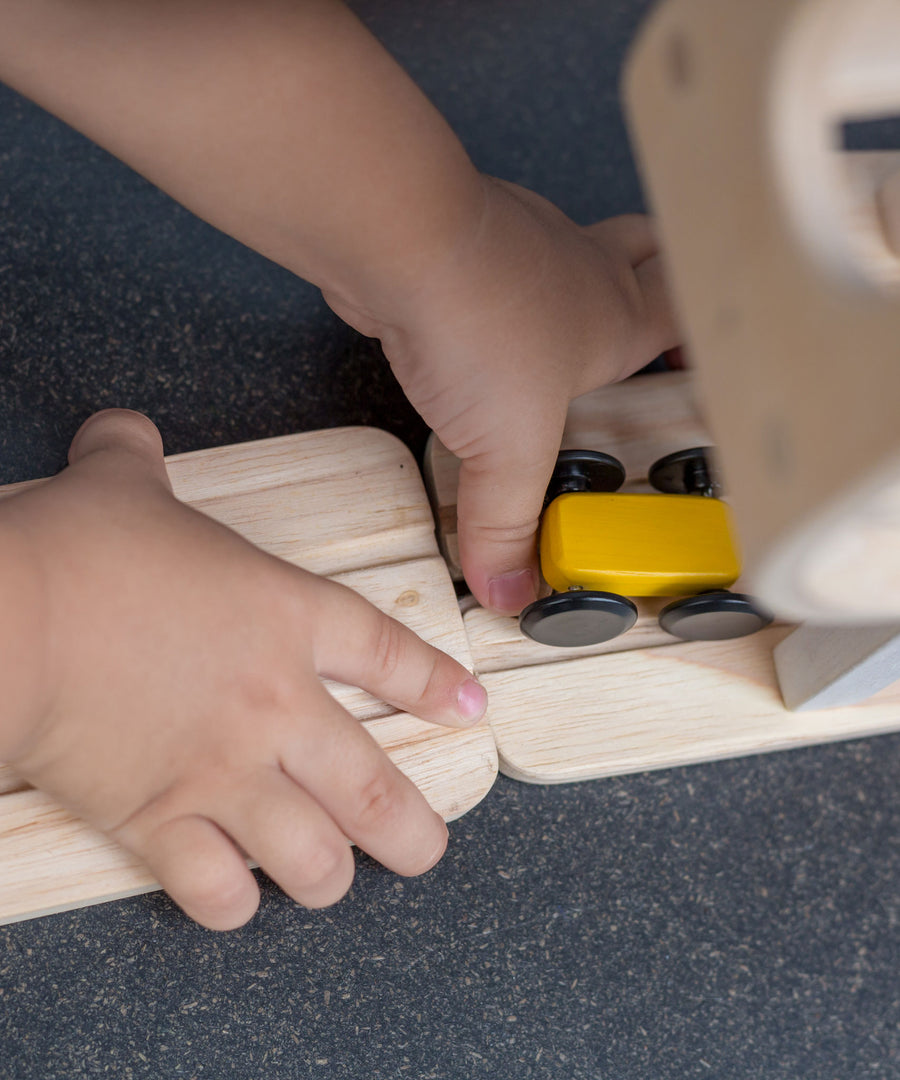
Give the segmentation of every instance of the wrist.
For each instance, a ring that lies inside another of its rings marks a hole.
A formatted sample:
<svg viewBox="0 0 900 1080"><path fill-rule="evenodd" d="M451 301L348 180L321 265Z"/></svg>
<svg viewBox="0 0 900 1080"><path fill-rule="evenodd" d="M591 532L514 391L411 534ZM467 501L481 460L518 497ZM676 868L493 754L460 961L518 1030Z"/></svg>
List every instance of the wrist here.
<svg viewBox="0 0 900 1080"><path fill-rule="evenodd" d="M561 235L570 243L581 244L580 229L553 205L532 192L496 178L475 173L477 188L458 209L452 231L437 231L411 245L406 262L392 274L381 272L372 275L371 287L361 283L356 289L322 288L327 301L341 317L369 336L402 335L414 337L436 325L468 320L487 310L496 314L530 304L544 289L555 287L554 265Z"/></svg>
<svg viewBox="0 0 900 1080"><path fill-rule="evenodd" d="M329 306L346 321L369 336L379 336L383 328L404 325L454 281L469 263L480 242L486 219L491 213L491 179L479 173L467 159L453 162L453 169L445 169L438 187L432 186L415 210L407 200L403 210L386 223L379 238L373 237L342 265L327 268L318 276L306 275L319 286Z"/></svg>

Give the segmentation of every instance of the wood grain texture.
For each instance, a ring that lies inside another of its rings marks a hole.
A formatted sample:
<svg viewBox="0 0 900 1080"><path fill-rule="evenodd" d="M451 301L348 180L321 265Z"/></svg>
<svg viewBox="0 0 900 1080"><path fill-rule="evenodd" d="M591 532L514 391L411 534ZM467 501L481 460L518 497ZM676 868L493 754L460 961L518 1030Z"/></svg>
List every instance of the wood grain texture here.
<svg viewBox="0 0 900 1080"><path fill-rule="evenodd" d="M631 630L608 642L575 648L560 648L543 645L528 638L521 632L516 618L496 614L476 606L464 614L463 621L469 641L474 669L479 675L489 672L554 663L573 658L606 654L677 643L677 639L660 628L657 621L659 612L670 598L646 598L635 601L639 612L637 621Z"/></svg>
<svg viewBox="0 0 900 1080"><path fill-rule="evenodd" d="M725 5L718 0L667 0L656 7L639 36L626 66L624 96L639 163L659 225L673 294L688 343L699 398L720 455L750 573L762 598L787 619L861 624L900 619L900 373L896 344L900 336L900 265L886 212L896 187L883 177L879 198L852 183L835 148L842 121L895 114L900 108L900 67L895 54L900 7L891 0L769 0Z"/></svg>
<svg viewBox="0 0 900 1080"><path fill-rule="evenodd" d="M337 429L185 454L166 459L176 494L275 554L325 574L365 595L371 602L471 668L471 660L453 585L435 542L433 524L420 475L408 450L389 434L369 429ZM43 793L26 787L8 767L0 765L0 922L14 921L159 888L145 867L115 843L78 820ZM492 733L486 724L466 731L435 726L395 710L358 689L328 681L329 690L366 728L403 772L417 784L434 809L448 819L459 817L484 797L496 777L497 759ZM23 488L26 484L0 490L0 498Z"/></svg>
<svg viewBox="0 0 900 1080"><path fill-rule="evenodd" d="M785 709L775 680L772 647L789 631L775 627L746 638L722 642L685 643L487 674L482 678L491 698L491 720L500 756L500 771L513 778L534 783L562 783L772 751L900 729L900 691L885 691L862 706L792 714Z"/></svg>

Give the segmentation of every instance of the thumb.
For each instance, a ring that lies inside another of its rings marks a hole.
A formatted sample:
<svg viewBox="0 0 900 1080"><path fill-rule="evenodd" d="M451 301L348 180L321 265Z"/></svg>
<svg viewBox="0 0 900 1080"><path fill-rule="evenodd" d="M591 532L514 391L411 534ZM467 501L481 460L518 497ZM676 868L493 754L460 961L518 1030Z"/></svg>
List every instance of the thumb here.
<svg viewBox="0 0 900 1080"><path fill-rule="evenodd" d="M167 489L171 490L164 460L162 437L150 418L136 411L115 408L101 411L93 415L79 428L70 445L68 457L70 467L84 466L98 454L113 453L123 464L127 462L141 470L142 474L163 483Z"/></svg>
<svg viewBox="0 0 900 1080"><path fill-rule="evenodd" d="M458 531L461 564L467 583L478 601L484 606L503 614L517 614L537 597L540 578L536 546L536 538L544 497L559 449L559 438L544 437L525 452L526 438L518 441L509 430L502 432L506 445L503 450L466 459L461 463L457 501Z"/></svg>

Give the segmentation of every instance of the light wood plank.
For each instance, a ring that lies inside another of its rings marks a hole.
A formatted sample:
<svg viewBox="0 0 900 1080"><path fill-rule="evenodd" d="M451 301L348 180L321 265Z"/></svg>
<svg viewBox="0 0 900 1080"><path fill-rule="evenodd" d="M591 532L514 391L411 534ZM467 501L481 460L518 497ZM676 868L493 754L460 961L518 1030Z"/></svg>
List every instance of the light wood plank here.
<svg viewBox="0 0 900 1080"><path fill-rule="evenodd" d="M772 751L900 729L900 692L885 691L865 705L794 714L784 709L775 676L771 650L788 630L775 627L749 637L725 642L686 643L483 675L491 700L490 714L499 752L501 773L531 783L562 783Z"/></svg>
<svg viewBox="0 0 900 1080"><path fill-rule="evenodd" d="M520 632L517 619L496 614L478 606L464 613L463 620L470 644L474 669L480 675L485 673L559 662L563 660L677 643L677 639L660 628L657 621L659 610L668 602L668 598L635 600L639 612L638 621L627 633L605 643L568 649L546 646L533 641Z"/></svg>
<svg viewBox="0 0 900 1080"><path fill-rule="evenodd" d="M239 532L266 550L317 573L327 575L436 554L433 525L419 472L408 449L392 435L373 429L334 429L201 452L197 461L180 454L167 460L176 495Z"/></svg>
<svg viewBox="0 0 900 1080"><path fill-rule="evenodd" d="M409 451L393 437L371 429L339 429L197 452L166 460L176 493L276 554L332 576L470 667L471 658L453 587L445 563L438 557L432 521L422 482ZM157 889L146 868L113 842L81 822L41 792L26 788L9 768L0 765L0 923ZM490 789L498 768L492 732L486 724L462 731L438 727L394 710L360 690L331 682L327 687L384 748L395 763L416 783L434 808L449 820L459 816L478 802ZM0 489L0 498L29 485Z"/></svg>

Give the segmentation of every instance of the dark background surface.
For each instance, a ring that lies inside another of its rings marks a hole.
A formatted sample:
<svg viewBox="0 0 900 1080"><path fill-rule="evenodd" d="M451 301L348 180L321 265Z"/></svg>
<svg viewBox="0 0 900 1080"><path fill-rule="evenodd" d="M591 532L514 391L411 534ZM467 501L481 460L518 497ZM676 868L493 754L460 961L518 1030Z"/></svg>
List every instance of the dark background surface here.
<svg viewBox="0 0 900 1080"><path fill-rule="evenodd" d="M328 912L306 913L265 882L261 913L244 930L220 936L191 925L161 893L0 929L0 1076L7 1078L131 1077L526 1078L883 1078L900 1076L900 808L897 797L900 736L559 788L530 787L501 779L483 803L452 827L448 856L425 878L401 881L363 857L349 898ZM54 472L81 420L99 407L118 405L144 410L160 424L169 453L339 424L374 424L400 435L418 452L426 435L373 343L357 337L326 310L316 291L199 222L100 150L8 91L0 95L0 483ZM480 168L535 188L582 222L642 206L615 88L624 50L646 5L642 0L569 0L552 8L532 0L414 3L368 0L354 5L450 119Z"/></svg>

